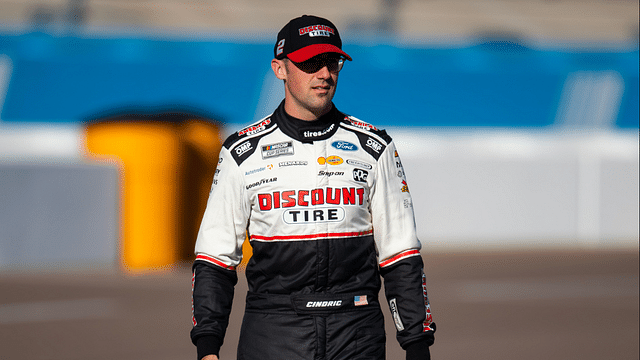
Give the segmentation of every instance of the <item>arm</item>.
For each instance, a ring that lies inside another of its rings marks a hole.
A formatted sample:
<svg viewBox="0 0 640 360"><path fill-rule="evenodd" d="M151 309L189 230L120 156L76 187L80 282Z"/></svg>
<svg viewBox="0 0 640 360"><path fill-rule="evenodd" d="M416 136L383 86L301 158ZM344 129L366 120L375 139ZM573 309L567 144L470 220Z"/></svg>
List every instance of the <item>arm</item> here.
<svg viewBox="0 0 640 360"><path fill-rule="evenodd" d="M193 267L193 327L190 334L192 341L197 347L198 359L211 354L217 355L222 344L228 323L234 294L234 287L237 282L237 276L235 271L225 269L196 260Z"/></svg>
<svg viewBox="0 0 640 360"><path fill-rule="evenodd" d="M396 337L400 344L407 352L407 359L416 360L430 359L429 347L434 341L435 325L432 321L431 312L426 290L426 281L423 270L423 263L420 251L421 245L417 237L412 202L401 161L395 149L395 145L391 141L378 159L375 182L371 194L371 207L374 232L380 255L380 268L385 284L385 293L397 330Z"/></svg>
<svg viewBox="0 0 640 360"><path fill-rule="evenodd" d="M429 359L429 347L434 343L436 326L433 322L426 287L426 278L423 272L423 264L421 256L410 256L391 265L380 268L385 282L385 293L397 331L397 338L400 344L407 352L407 360Z"/></svg>
<svg viewBox="0 0 640 360"><path fill-rule="evenodd" d="M235 267L240 263L242 256L242 244L245 237L248 215L245 204L242 178L238 168L227 149L223 148L220 153L221 159L218 166L205 212L203 217L195 247L196 259L193 265L192 301L193 317L193 327L191 331L191 340L197 348L199 360L208 355L217 355L224 338L229 319L237 277Z"/></svg>

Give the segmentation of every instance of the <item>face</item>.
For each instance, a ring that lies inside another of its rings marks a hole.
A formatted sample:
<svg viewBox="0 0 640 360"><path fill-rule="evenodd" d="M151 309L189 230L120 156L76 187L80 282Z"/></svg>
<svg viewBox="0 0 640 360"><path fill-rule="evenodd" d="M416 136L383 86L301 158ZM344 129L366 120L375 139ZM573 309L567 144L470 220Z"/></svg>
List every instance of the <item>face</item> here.
<svg viewBox="0 0 640 360"><path fill-rule="evenodd" d="M332 102L337 87L338 73L342 64L338 64L339 57L334 54L322 54L302 63L295 63L288 59L280 60L272 59L272 67L277 77L285 81L285 109L289 115L304 120L314 120L331 110Z"/></svg>

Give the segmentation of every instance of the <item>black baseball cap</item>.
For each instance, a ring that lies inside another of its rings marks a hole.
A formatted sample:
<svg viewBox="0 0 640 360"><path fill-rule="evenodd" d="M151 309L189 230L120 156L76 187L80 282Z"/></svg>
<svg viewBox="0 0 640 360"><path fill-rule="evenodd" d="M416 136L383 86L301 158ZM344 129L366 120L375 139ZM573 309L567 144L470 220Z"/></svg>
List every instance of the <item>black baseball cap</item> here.
<svg viewBox="0 0 640 360"><path fill-rule="evenodd" d="M286 57L295 62L302 62L322 53L337 53L352 61L352 58L342 50L342 42L337 29L331 21L317 16L304 15L290 21L279 31L276 43L274 47L274 57L277 59L282 59Z"/></svg>

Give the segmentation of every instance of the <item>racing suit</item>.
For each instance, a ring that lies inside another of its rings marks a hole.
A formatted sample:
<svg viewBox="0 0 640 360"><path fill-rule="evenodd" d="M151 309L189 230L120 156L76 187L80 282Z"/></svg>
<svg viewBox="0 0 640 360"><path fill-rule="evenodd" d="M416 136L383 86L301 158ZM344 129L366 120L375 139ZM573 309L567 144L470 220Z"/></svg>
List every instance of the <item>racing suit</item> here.
<svg viewBox="0 0 640 360"><path fill-rule="evenodd" d="M236 270L242 259L242 245L247 235L254 252L246 267L248 291L238 350L238 360L273 359L348 360L385 358L385 339L383 318L378 299L381 283L380 274L384 278L386 296L397 330L396 338L407 353L407 358L428 359L428 346L434 342L435 325L432 321L411 199L400 159L391 138L384 131L340 112L333 106L331 111L315 121L302 121L285 114L284 101L272 115L230 136L223 145L208 202L195 246L196 258L193 267L193 327L190 337L198 349L199 358L208 354L218 354L227 326L237 277Z"/></svg>

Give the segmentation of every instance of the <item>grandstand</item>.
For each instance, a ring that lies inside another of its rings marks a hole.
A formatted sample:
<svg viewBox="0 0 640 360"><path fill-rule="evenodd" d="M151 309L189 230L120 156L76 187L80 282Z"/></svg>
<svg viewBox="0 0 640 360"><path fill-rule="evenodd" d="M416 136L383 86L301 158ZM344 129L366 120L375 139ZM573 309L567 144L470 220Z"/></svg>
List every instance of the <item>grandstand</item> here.
<svg viewBox="0 0 640 360"><path fill-rule="evenodd" d="M392 29L399 38L409 41L423 40L440 41L446 43L477 36L484 33L505 32L541 42L595 42L605 46L614 43L637 42L638 28L638 2L629 0L608 1L600 0L496 0L452 0L368 0L348 2L335 0L321 1L269 1L251 0L235 1L203 0L199 1L181 0L71 0L0 0L0 23L12 26L29 26L34 22L44 25L64 21L94 29L115 30L122 29L156 31L166 34L185 33L193 35L212 32L226 34L248 34L252 36L275 33L279 25L302 13L313 13L332 18L338 27L348 33L358 30L365 33Z"/></svg>

